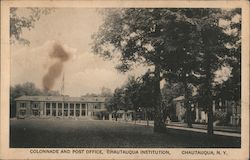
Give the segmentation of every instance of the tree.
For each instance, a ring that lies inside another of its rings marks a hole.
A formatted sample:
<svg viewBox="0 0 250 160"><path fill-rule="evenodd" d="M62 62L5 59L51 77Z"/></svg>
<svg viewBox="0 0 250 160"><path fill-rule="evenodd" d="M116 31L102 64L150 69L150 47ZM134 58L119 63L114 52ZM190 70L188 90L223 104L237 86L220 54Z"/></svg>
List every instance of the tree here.
<svg viewBox="0 0 250 160"><path fill-rule="evenodd" d="M111 97L112 96L112 92L111 89L104 87L102 87L100 96L107 97Z"/></svg>
<svg viewBox="0 0 250 160"><path fill-rule="evenodd" d="M208 114L208 126L207 128L209 136L213 134L213 112L212 108L213 100L215 73L219 68L221 68L226 61L227 57L231 57L230 52L230 48L226 45L229 43L235 43L233 39L230 35L225 32L224 28L220 26L220 20L226 19L228 15L232 11L226 11L219 9L199 9L193 10L187 9L182 11L184 15L192 21L192 23L196 25L196 34L198 34L201 40L197 42L199 56L197 56L199 61L199 67L197 67L196 74L198 74L200 78L199 85L201 95L203 100L202 100Z"/></svg>
<svg viewBox="0 0 250 160"><path fill-rule="evenodd" d="M199 35L196 31L197 27L185 14L184 9L174 9L176 16L175 18L168 27L168 31L172 33L168 33L168 39L165 40L167 45L165 45L167 52L162 57L164 63L161 64L165 80L169 83L181 83L183 88L183 94L185 98L184 100L184 104L186 111L188 127L192 127L191 106L190 102L192 95L192 86L197 84L197 78L194 74L199 66L199 61L196 59L199 57L199 53L200 49L197 45L201 39ZM168 49L170 46L171 50Z"/></svg>
<svg viewBox="0 0 250 160"><path fill-rule="evenodd" d="M241 9L238 8L234 9L230 12L226 14L225 15L225 19L228 25L224 25L224 30L232 32L227 33L231 36L232 40L231 42L226 45L230 48L229 54L230 55L226 57L225 66L231 67L231 73L227 81L223 82L225 83L217 84L216 87L218 96L222 97L222 96L227 100L232 100L236 102L239 102L241 98Z"/></svg>
<svg viewBox="0 0 250 160"><path fill-rule="evenodd" d="M163 101L165 105L166 109L166 119L168 115L171 118L175 118L175 108L173 103L173 99L180 96L184 95L185 92L183 84L179 82L177 83L175 83L171 81L167 81L164 85L162 89L161 90L163 98Z"/></svg>
<svg viewBox="0 0 250 160"><path fill-rule="evenodd" d="M147 125L149 125L149 117L152 117L152 113L156 112L154 111L155 99L153 98L155 93L154 84L154 76L150 69L141 77L141 82L139 86L138 93L139 104L140 108L145 111L146 115ZM164 107L162 111L163 116L164 124L165 122L164 114L165 116Z"/></svg>
<svg viewBox="0 0 250 160"><path fill-rule="evenodd" d="M123 96L122 89L120 88L116 88L114 92L113 96L108 99L106 107L107 107L107 110L111 112L111 111L115 111L116 112L124 106L123 99L122 94Z"/></svg>
<svg viewBox="0 0 250 160"><path fill-rule="evenodd" d="M105 15L104 22L97 34L93 36L94 40L93 51L106 59L110 59L115 57L119 57L121 63L117 67L120 71L125 72L133 67L133 64L138 63L142 63L146 65L154 67L153 76L153 89L154 93L151 98L154 100L154 131L159 132L164 132L166 128L165 129L164 117L162 113L163 109L160 88L160 82L163 78L161 75L163 71L162 65L170 63L171 59L166 59L165 56L171 53L171 51L176 49L175 43L172 43L174 35L167 29L173 26L173 22L177 19L179 14L173 9L112 9L102 13ZM163 70L169 70L166 65Z"/></svg>
<svg viewBox="0 0 250 160"><path fill-rule="evenodd" d="M30 14L21 16L18 14L19 8L13 7L11 8L10 9L10 40L11 44L15 43L16 41L25 45L29 45L30 44L29 40L26 39L22 37L22 33L24 29L26 29L30 30L35 27L35 22L36 22L40 19L42 15L47 15L51 13L51 12L55 10L54 8L38 8L34 7L30 8L31 7L23 8Z"/></svg>
<svg viewBox="0 0 250 160"><path fill-rule="evenodd" d="M134 9L112 9L102 13L105 15L104 22L97 34L93 36L94 40L93 51L106 59L119 58L121 63L116 67L121 71L125 72L133 67L135 63L140 63L154 67L153 76L153 94L151 98L154 100L154 131L161 132L165 130L162 100L162 96L160 90L160 82L164 77L166 80L175 79L183 83L185 90L185 103L188 113L191 109L189 101L191 97L191 85L197 85L202 86L203 96L208 113L208 133L213 134L213 125L212 97L214 74L216 70L221 67L229 50L225 45L233 40L227 35L219 24L220 19L225 18L227 14L223 10L210 8L202 9L144 9L136 8ZM190 121L187 123L190 125Z"/></svg>
<svg viewBox="0 0 250 160"><path fill-rule="evenodd" d="M149 124L148 121L148 112L149 108L153 106L155 104L151 103L152 101L152 82L149 86L148 82L144 82L146 81L144 80L149 78L147 73L141 77L136 78L133 76L128 78L128 82L124 85L125 89L125 103L128 104L128 109L132 109L137 112L140 111L144 112L145 117L147 120L147 125ZM147 83L146 85L144 84ZM136 122L136 119L135 120Z"/></svg>
<svg viewBox="0 0 250 160"><path fill-rule="evenodd" d="M126 110L132 109L136 111L139 107L140 106L139 97L139 92L140 82L133 76L131 77L129 77L127 82L125 83L124 88L124 97L126 105L129 105L126 108Z"/></svg>
<svg viewBox="0 0 250 160"><path fill-rule="evenodd" d="M113 96L106 98L105 102L105 106L108 112L110 112L110 113L114 111L117 111L118 109L117 105Z"/></svg>
<svg viewBox="0 0 250 160"><path fill-rule="evenodd" d="M215 78L215 72L223 66L227 59L232 59L228 45L236 45L234 38L226 33L225 29L220 26L220 21L229 17L231 17L231 11L227 11L220 9L180 9L179 12L181 16L181 21L177 21L177 29L181 29L178 24L185 27L188 32L185 32L185 29L182 29L181 32L176 32L177 38L173 42L181 44L180 45L176 45L176 49L174 50L175 56L183 57L174 61L176 68L171 72L166 74L170 74L171 78L175 78L184 84L185 92L185 105L187 109L188 124L191 128L191 109L190 105L189 100L192 95L191 89L192 85L199 86L201 93L204 106L208 114L208 134L213 134L213 113L212 106ZM170 69L168 66L165 70ZM166 65L170 65L167 62Z"/></svg>

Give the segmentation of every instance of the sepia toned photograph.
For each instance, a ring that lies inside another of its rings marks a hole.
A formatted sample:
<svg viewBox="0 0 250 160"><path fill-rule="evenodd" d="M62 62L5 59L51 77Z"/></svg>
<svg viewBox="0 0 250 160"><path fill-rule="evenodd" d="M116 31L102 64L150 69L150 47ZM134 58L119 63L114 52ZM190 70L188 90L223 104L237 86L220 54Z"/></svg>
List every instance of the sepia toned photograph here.
<svg viewBox="0 0 250 160"><path fill-rule="evenodd" d="M243 11L241 7L118 7L74 7L10 6L8 10L9 38L9 83L6 109L8 114L8 149L28 149L29 154L67 154L94 154L121 155L149 154L175 156L167 149L182 149L180 155L207 155L212 156L229 155L228 149L241 149L244 142L243 137L243 129L247 119L243 116L249 105L242 90L243 76L243 52L242 42L244 37L242 30ZM210 149L226 149L225 151L209 150Z"/></svg>

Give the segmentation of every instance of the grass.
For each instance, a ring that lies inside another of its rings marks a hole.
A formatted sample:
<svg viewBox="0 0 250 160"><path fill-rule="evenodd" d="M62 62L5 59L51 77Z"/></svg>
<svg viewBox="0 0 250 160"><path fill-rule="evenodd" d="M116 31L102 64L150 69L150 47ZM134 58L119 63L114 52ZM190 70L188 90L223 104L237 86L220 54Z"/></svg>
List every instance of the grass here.
<svg viewBox="0 0 250 160"><path fill-rule="evenodd" d="M167 133L154 133L152 127L146 127L144 126L119 122L91 120L73 120L61 119L51 120L41 119L43 120L35 119L26 119L22 120L10 120L10 147L13 148L86 148L139 148L235 148L240 147L240 138L221 136L206 137L206 134L186 131L181 131L173 129L168 129Z"/></svg>

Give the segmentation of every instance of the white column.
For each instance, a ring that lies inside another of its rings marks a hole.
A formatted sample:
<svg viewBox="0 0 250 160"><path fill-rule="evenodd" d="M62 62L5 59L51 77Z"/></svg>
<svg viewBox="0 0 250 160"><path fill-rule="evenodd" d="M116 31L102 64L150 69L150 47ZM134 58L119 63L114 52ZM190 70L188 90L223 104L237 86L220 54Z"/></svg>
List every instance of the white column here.
<svg viewBox="0 0 250 160"><path fill-rule="evenodd" d="M205 113L205 118L207 124L208 122L208 115L209 114Z"/></svg>
<svg viewBox="0 0 250 160"><path fill-rule="evenodd" d="M76 117L76 103L73 104L74 108L74 117Z"/></svg>
<svg viewBox="0 0 250 160"><path fill-rule="evenodd" d="M125 120L125 113L122 113L122 120Z"/></svg>
<svg viewBox="0 0 250 160"><path fill-rule="evenodd" d="M50 102L50 116L52 116L52 102Z"/></svg>
<svg viewBox="0 0 250 160"><path fill-rule="evenodd" d="M196 117L195 121L198 122L199 120L199 110L197 105L195 109L196 109Z"/></svg>
<svg viewBox="0 0 250 160"><path fill-rule="evenodd" d="M58 116L58 102L56 102L56 116Z"/></svg>
<svg viewBox="0 0 250 160"><path fill-rule="evenodd" d="M82 114L82 104L80 102L79 106L80 104L80 115L79 115L81 118Z"/></svg>
<svg viewBox="0 0 250 160"><path fill-rule="evenodd" d="M44 109L43 107L44 110L43 115L46 116L46 102L44 102Z"/></svg>
<svg viewBox="0 0 250 160"><path fill-rule="evenodd" d="M86 103L85 106L85 116L88 116L88 103Z"/></svg>
<svg viewBox="0 0 250 160"><path fill-rule="evenodd" d="M213 107L212 105L213 109L213 112L215 112L215 106L216 104L214 99L213 102Z"/></svg>
<svg viewBox="0 0 250 160"><path fill-rule="evenodd" d="M233 116L230 116L230 124L234 125L233 124Z"/></svg>
<svg viewBox="0 0 250 160"><path fill-rule="evenodd" d="M112 113L109 113L109 120L112 121Z"/></svg>
<svg viewBox="0 0 250 160"><path fill-rule="evenodd" d="M62 102L62 118L64 115L64 102Z"/></svg>
<svg viewBox="0 0 250 160"><path fill-rule="evenodd" d="M70 116L70 103L68 103L68 116Z"/></svg>

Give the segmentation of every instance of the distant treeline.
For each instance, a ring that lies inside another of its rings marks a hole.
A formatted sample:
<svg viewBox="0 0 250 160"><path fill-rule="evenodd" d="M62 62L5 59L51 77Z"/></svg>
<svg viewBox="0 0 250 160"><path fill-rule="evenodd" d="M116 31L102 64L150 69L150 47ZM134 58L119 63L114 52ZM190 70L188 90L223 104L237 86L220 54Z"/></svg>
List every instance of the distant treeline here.
<svg viewBox="0 0 250 160"><path fill-rule="evenodd" d="M42 90L36 87L34 83L30 82L26 82L22 84L18 84L14 86L11 86L10 89L10 118L15 117L16 113L16 109L15 98L17 98L24 95L31 96L46 96L59 95L59 93L58 91L46 90Z"/></svg>

